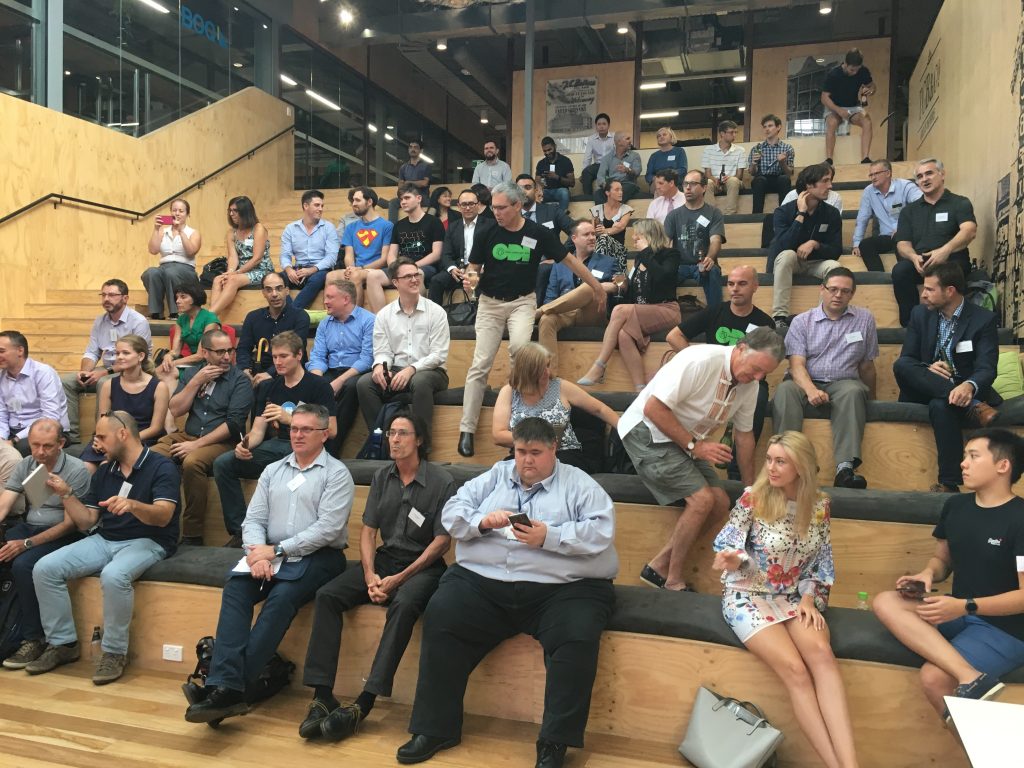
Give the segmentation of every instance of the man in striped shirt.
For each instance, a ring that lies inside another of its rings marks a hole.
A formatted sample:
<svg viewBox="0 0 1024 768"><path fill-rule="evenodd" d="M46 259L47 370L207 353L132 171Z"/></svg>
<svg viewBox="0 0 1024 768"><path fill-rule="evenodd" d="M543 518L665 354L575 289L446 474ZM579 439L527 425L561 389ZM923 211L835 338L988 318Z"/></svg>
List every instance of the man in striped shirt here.
<svg viewBox="0 0 1024 768"><path fill-rule="evenodd" d="M723 215L736 214L746 155L742 147L734 145L737 131L737 124L729 119L718 124L718 143L709 146L704 149L701 162L708 181L708 190L713 198L720 195L725 195L726 199L721 208Z"/></svg>

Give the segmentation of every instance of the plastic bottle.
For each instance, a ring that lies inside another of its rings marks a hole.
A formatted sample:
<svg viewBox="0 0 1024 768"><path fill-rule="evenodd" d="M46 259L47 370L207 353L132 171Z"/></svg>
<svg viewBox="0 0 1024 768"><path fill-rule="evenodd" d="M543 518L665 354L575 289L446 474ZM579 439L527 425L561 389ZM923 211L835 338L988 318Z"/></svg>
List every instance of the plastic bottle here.
<svg viewBox="0 0 1024 768"><path fill-rule="evenodd" d="M731 421L727 426L722 438L719 443L733 449L733 426ZM716 463L715 467L719 469L727 469L728 464L724 462L722 463Z"/></svg>
<svg viewBox="0 0 1024 768"><path fill-rule="evenodd" d="M383 433L382 429L379 427L373 431L371 445L371 455L379 459L382 457Z"/></svg>
<svg viewBox="0 0 1024 768"><path fill-rule="evenodd" d="M866 591L860 591L857 595L857 603L856 608L860 610L870 610L870 606L868 601L869 595Z"/></svg>
<svg viewBox="0 0 1024 768"><path fill-rule="evenodd" d="M93 659L98 659L102 653L101 649L102 633L102 628L98 625L94 627L90 643L90 657Z"/></svg>

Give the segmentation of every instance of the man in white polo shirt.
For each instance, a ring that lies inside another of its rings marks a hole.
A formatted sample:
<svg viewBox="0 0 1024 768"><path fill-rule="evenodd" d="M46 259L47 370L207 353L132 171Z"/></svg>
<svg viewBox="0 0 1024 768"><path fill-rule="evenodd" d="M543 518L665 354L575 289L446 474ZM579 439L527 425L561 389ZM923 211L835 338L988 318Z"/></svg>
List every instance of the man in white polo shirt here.
<svg viewBox="0 0 1024 768"><path fill-rule="evenodd" d="M711 195L713 205L715 196L725 195L725 201L721 207L723 215L736 214L738 207L738 201L746 159L746 153L742 147L734 144L738 128L737 124L730 120L724 120L717 126L718 143L707 146L703 151L701 163L708 181L708 190Z"/></svg>

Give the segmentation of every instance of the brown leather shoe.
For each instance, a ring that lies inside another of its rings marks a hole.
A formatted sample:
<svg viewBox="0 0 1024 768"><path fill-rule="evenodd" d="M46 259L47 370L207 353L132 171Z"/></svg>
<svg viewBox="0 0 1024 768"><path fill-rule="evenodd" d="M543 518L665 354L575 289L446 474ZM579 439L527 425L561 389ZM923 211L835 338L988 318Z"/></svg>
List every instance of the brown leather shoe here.
<svg viewBox="0 0 1024 768"><path fill-rule="evenodd" d="M980 402L969 410L969 419L972 424L981 427L988 427L999 413L996 409L984 402Z"/></svg>

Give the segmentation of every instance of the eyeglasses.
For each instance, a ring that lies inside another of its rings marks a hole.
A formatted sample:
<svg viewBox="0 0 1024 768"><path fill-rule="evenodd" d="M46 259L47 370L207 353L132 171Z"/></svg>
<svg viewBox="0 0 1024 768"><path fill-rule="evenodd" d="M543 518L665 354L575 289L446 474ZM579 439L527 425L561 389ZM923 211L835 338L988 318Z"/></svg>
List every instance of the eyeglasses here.
<svg viewBox="0 0 1024 768"><path fill-rule="evenodd" d="M854 294L854 289L849 288L845 288L824 286L824 290L830 294L834 296L848 296Z"/></svg>
<svg viewBox="0 0 1024 768"><path fill-rule="evenodd" d="M480 203L474 202L458 202L458 207L463 208L474 208Z"/></svg>
<svg viewBox="0 0 1024 768"><path fill-rule="evenodd" d="M386 437L390 438L395 437L402 439L406 438L406 437L415 435L415 432L407 430L401 429L390 429L385 432Z"/></svg>
<svg viewBox="0 0 1024 768"><path fill-rule="evenodd" d="M106 299L116 299L126 294L118 292L111 293L107 292L102 292L98 294L101 298Z"/></svg>
<svg viewBox="0 0 1024 768"><path fill-rule="evenodd" d="M99 415L103 418L113 419L117 421L121 424L123 428L128 429L128 426L122 418L116 412L112 411L108 411Z"/></svg>
<svg viewBox="0 0 1024 768"><path fill-rule="evenodd" d="M329 428L317 428L292 425L289 430L291 434L296 434L304 436L307 436L316 431L325 431Z"/></svg>
<svg viewBox="0 0 1024 768"><path fill-rule="evenodd" d="M700 187L704 185L700 182L685 181L681 184L685 188Z"/></svg>
<svg viewBox="0 0 1024 768"><path fill-rule="evenodd" d="M287 290L285 286L264 286L262 290L266 293L277 293L284 292Z"/></svg>
<svg viewBox="0 0 1024 768"><path fill-rule="evenodd" d="M404 275L400 275L395 278L395 280L417 280L422 277L420 273L416 272L417 273L409 273Z"/></svg>
<svg viewBox="0 0 1024 768"><path fill-rule="evenodd" d="M873 172L869 172L868 177L873 178L880 175L884 175L892 172L884 169L882 170Z"/></svg>
<svg viewBox="0 0 1024 768"><path fill-rule="evenodd" d="M497 212L501 212L514 206L510 204L508 205L497 205L491 204L492 211Z"/></svg>
<svg viewBox="0 0 1024 768"><path fill-rule="evenodd" d="M534 184L530 183L525 183L519 185L521 189L525 190L526 191L533 190L534 188Z"/></svg>
<svg viewBox="0 0 1024 768"><path fill-rule="evenodd" d="M214 355L221 356L228 355L235 350L231 347L223 349L212 349L204 347L205 351Z"/></svg>

